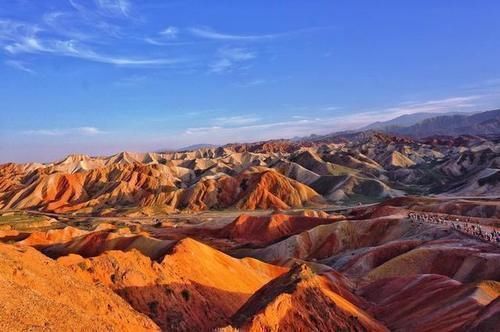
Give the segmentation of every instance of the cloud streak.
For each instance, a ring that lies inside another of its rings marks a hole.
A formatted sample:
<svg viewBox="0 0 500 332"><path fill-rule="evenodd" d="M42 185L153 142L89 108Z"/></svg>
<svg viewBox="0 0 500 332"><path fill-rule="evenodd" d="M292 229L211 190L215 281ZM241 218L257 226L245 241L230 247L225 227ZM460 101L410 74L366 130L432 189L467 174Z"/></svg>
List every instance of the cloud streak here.
<svg viewBox="0 0 500 332"><path fill-rule="evenodd" d="M179 33L179 29L176 27L172 26L168 26L168 27L158 33L163 37L169 39L176 39Z"/></svg>
<svg viewBox="0 0 500 332"><path fill-rule="evenodd" d="M125 0L96 0L97 5L103 12L113 16L123 16L128 17L131 8L131 4L129 1Z"/></svg>
<svg viewBox="0 0 500 332"><path fill-rule="evenodd" d="M215 73L219 73L228 72L238 68L238 65L242 63L256 58L256 54L252 51L245 48L233 48L226 47L220 48L217 52L216 61L210 65L210 72Z"/></svg>
<svg viewBox="0 0 500 332"><path fill-rule="evenodd" d="M129 18L132 6L130 1L126 0L96 0L92 1L88 0L69 0L70 5L75 9L81 13L85 15L91 14L96 12L103 16L114 17L122 17Z"/></svg>
<svg viewBox="0 0 500 332"><path fill-rule="evenodd" d="M218 127L228 125L241 125L259 122L260 118L256 116L239 115L239 116L222 117L218 117L214 119L214 122Z"/></svg>
<svg viewBox="0 0 500 332"><path fill-rule="evenodd" d="M454 111L468 111L486 96L476 95L470 96L461 96L421 102L404 103L396 106L369 112L343 114L327 117L312 117L305 115L292 115L289 120L270 122L259 122L263 119L248 117L248 122L244 121L245 117L238 121L238 117L232 122L214 122L214 126L208 127L188 128L181 135L187 143L204 141L217 144L238 141L256 141L280 138L289 138L299 136L307 136L311 134L329 134L337 131L354 130L375 122L388 120L402 115L423 112L430 112L438 114ZM322 108L310 108L311 113Z"/></svg>
<svg viewBox="0 0 500 332"><path fill-rule="evenodd" d="M97 52L75 39L64 40L44 37L40 36L41 29L37 26L13 21L4 20L0 22L0 43L7 52L12 55L16 55L24 53L37 54L47 54L59 56L70 57L101 63L122 66L156 66L177 64L185 61L184 59L164 58L140 58L125 56L121 56L102 54Z"/></svg>
<svg viewBox="0 0 500 332"><path fill-rule="evenodd" d="M5 61L6 66L7 65L18 70L20 70L31 74L35 74L35 71L34 71L28 67L26 65L24 62L15 60L9 60Z"/></svg>
<svg viewBox="0 0 500 332"><path fill-rule="evenodd" d="M200 38L212 40L223 41L259 41L272 40L277 38L284 37L296 34L315 31L320 30L329 29L332 27L312 27L303 29L295 30L279 33L267 34L251 35L233 34L220 32L213 29L209 27L193 27L186 29L194 36Z"/></svg>
<svg viewBox="0 0 500 332"><path fill-rule="evenodd" d="M60 129L40 129L23 131L22 133L26 135L43 136L93 136L106 133L95 127L87 126L83 126L81 127L70 128Z"/></svg>
<svg viewBox="0 0 500 332"><path fill-rule="evenodd" d="M253 35L240 35L230 34L218 32L210 28L206 27L193 27L188 29L191 34L197 37L208 39L226 41L249 41L268 40L273 39L280 36L286 35L288 33L280 34L275 34Z"/></svg>

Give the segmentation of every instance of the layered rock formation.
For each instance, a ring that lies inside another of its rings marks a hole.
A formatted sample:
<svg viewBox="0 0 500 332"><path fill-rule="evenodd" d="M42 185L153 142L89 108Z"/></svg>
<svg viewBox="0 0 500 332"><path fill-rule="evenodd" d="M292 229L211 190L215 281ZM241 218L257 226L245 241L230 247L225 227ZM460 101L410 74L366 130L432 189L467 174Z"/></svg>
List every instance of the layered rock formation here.
<svg viewBox="0 0 500 332"><path fill-rule="evenodd" d="M313 207L327 203L347 204L375 202L408 194L441 194L467 196L487 196L498 195L498 179L500 160L499 140L470 136L463 137L416 140L374 132L327 136L322 140L292 142L288 141L273 141L169 153L121 153L108 157L93 157L82 155L72 155L59 162L44 164L0 164L0 210L22 209L61 213L100 214L123 214L146 211L151 214L184 210L192 211L233 208L245 210L262 209L284 209L308 206Z"/></svg>

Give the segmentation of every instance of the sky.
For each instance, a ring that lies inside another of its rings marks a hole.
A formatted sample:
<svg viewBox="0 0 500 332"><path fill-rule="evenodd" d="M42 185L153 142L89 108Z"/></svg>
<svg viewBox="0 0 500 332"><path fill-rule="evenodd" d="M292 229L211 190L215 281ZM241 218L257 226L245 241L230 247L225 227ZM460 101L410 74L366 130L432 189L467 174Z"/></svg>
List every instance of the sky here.
<svg viewBox="0 0 500 332"><path fill-rule="evenodd" d="M204 143L218 144L304 136L358 128L375 121L390 119L400 115L419 112L478 111L500 107L500 2L495 0L474 1L464 0L307 1L283 0L269 1L191 0L53 0L49 1L7 0L0 3L0 162L53 161L73 153L107 155L123 151L157 151Z"/></svg>

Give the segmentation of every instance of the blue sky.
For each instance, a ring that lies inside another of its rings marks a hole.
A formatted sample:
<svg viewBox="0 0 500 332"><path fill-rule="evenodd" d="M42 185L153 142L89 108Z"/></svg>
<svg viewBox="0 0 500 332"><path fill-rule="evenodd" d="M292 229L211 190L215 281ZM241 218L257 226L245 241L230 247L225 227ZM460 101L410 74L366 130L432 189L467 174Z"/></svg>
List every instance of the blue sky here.
<svg viewBox="0 0 500 332"><path fill-rule="evenodd" d="M0 161L47 161L61 158L70 153L109 154L124 150L145 151L180 147L197 143L221 143L307 135L356 128L374 121L414 112L477 111L500 107L500 1L332 1L280 1L56 0L46 1L10 0L0 2L0 98L1 102L0 145Z"/></svg>

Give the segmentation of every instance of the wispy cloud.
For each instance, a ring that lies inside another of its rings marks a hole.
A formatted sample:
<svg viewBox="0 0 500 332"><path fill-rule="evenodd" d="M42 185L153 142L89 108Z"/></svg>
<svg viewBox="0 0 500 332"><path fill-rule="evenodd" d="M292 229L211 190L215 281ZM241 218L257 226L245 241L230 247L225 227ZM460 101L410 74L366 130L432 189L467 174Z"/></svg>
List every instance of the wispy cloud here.
<svg viewBox="0 0 500 332"><path fill-rule="evenodd" d="M256 58L256 54L248 49L242 48L235 48L225 47L218 49L216 57L216 61L210 65L210 72L216 73L220 73L230 71L234 69L239 64Z"/></svg>
<svg viewBox="0 0 500 332"><path fill-rule="evenodd" d="M218 126L190 128L184 131L179 137L189 142L203 141L215 143L224 143L240 141L253 141L277 138L285 138L289 137L307 135L311 133L311 128L314 128L320 122L315 119L290 119L292 120L273 122L250 124L233 127Z"/></svg>
<svg viewBox="0 0 500 332"><path fill-rule="evenodd" d="M434 113L438 114L450 112L470 111L479 106L481 101L487 96L481 95L471 95L469 96L457 96L440 99L417 102L415 101L401 103L396 106L378 109L373 111L365 112L356 112L352 114L340 115L322 120L322 123L338 122L343 124L339 130L356 129L378 121L386 121L404 115L424 112L427 113Z"/></svg>
<svg viewBox="0 0 500 332"><path fill-rule="evenodd" d="M184 133L188 135L196 134L201 133L201 134L205 134L209 132L213 132L223 128L219 126L212 126L208 127L198 127L190 128L186 129Z"/></svg>
<svg viewBox="0 0 500 332"><path fill-rule="evenodd" d="M419 102L404 103L393 107L383 108L368 112L351 112L323 117L315 117L299 114L291 116L288 120L264 122L256 118L255 122L250 121L250 116L248 122L242 121L235 123L214 122L214 126L191 128L184 131L180 137L187 142L204 141L214 143L225 143L237 141L252 141L279 138L287 138L299 136L307 136L311 134L324 134L346 130L355 130L377 121L385 121L401 115L420 112L432 112L437 114L452 111L466 111L478 106L480 101L486 97L477 95L459 96ZM309 108L311 114L322 108L318 106Z"/></svg>
<svg viewBox="0 0 500 332"><path fill-rule="evenodd" d="M181 59L155 58L137 58L100 54L82 45L78 41L72 40L42 40L35 37L28 37L11 44L5 46L5 50L12 54L27 53L45 53L60 56L70 57L102 63L123 66L148 66L169 65L176 64L184 61Z"/></svg>
<svg viewBox="0 0 500 332"><path fill-rule="evenodd" d="M120 16L118 15L128 16L131 8L131 4L129 1L125 0L96 0L96 3L101 10L106 13L108 13L113 16Z"/></svg>
<svg viewBox="0 0 500 332"><path fill-rule="evenodd" d="M163 37L169 39L176 39L179 33L179 29L176 27L172 26L168 26L168 27L158 33Z"/></svg>
<svg viewBox="0 0 500 332"><path fill-rule="evenodd" d="M253 79L255 80L251 80L244 82L236 84L241 87L252 87L262 85L267 83L269 81L262 79Z"/></svg>
<svg viewBox="0 0 500 332"><path fill-rule="evenodd" d="M27 66L24 62L15 60L8 60L4 62L6 63L5 64L13 68L26 72L31 74L35 74L35 71L34 71L28 67Z"/></svg>
<svg viewBox="0 0 500 332"><path fill-rule="evenodd" d="M244 61L253 59L256 57L255 53L244 48L232 48L227 47L219 49L219 56L235 61Z"/></svg>
<svg viewBox="0 0 500 332"><path fill-rule="evenodd" d="M195 36L202 38L217 40L230 41L244 41L242 40L250 41L263 40L268 39L272 39L283 35L285 34L274 34L252 35L242 35L230 34L218 32L208 27L193 27L188 29L189 32Z"/></svg>
<svg viewBox="0 0 500 332"><path fill-rule="evenodd" d="M81 127L72 128L56 129L40 129L23 131L22 133L26 135L54 136L91 136L106 133L95 127L87 126L83 126Z"/></svg>
<svg viewBox="0 0 500 332"><path fill-rule="evenodd" d="M48 28L60 35L63 36L80 40L88 40L96 36L91 32L95 30L97 25L95 21L89 22L80 20L75 14L67 12L55 11L57 12L50 12L43 15L42 20L45 25L45 28Z"/></svg>
<svg viewBox="0 0 500 332"><path fill-rule="evenodd" d="M37 32L42 31L38 25L6 19L0 19L0 42L2 41L6 42L10 41L14 41L20 37L27 37L35 35Z"/></svg>
<svg viewBox="0 0 500 332"><path fill-rule="evenodd" d="M129 17L126 17L119 13L113 15L109 15L109 10L105 11L99 4L97 0L93 1L83 0L68 0L74 10L70 12L63 12L63 15L56 16L56 20L52 24L53 29L64 35L65 33L78 34L83 34L85 38L90 35L95 38L111 37L120 38L124 36L122 29L119 25L115 24L117 18L126 18L128 25L130 22ZM109 19L113 19L113 24Z"/></svg>
<svg viewBox="0 0 500 332"><path fill-rule="evenodd" d="M75 9L82 13L87 14L90 12L97 12L102 15L114 17L129 17L131 9L131 2L127 0L97 0L91 1L85 0L69 0L70 5Z"/></svg>
<svg viewBox="0 0 500 332"><path fill-rule="evenodd" d="M233 62L232 62L229 60L224 58L220 58L222 59L219 59L212 64L210 66L210 72L215 73L221 73L227 71L233 66Z"/></svg>
<svg viewBox="0 0 500 332"><path fill-rule="evenodd" d="M473 95L469 96L460 96L422 102L415 102L403 103L399 106L387 108L382 113L391 116L396 116L421 112L438 113L453 111L458 111L462 109L473 107L477 105L475 102L483 98L483 95Z"/></svg>
<svg viewBox="0 0 500 332"><path fill-rule="evenodd" d="M14 55L25 53L38 54L49 54L59 56L71 57L96 62L124 66L148 66L171 65L185 61L183 59L165 58L140 58L125 56L121 56L102 54L95 51L89 47L74 39L65 40L47 37L42 37L39 32L42 30L37 26L8 20L0 21L0 44L9 54Z"/></svg>
<svg viewBox="0 0 500 332"><path fill-rule="evenodd" d="M175 45L192 44L189 42L172 42L177 39L180 31L177 27L173 26L169 26L159 32L153 37L147 37L143 40L152 45L159 46Z"/></svg>
<svg viewBox="0 0 500 332"><path fill-rule="evenodd" d="M340 108L336 106L331 106L331 105L329 106L325 106L320 109L323 111L328 111L326 112L338 110Z"/></svg>
<svg viewBox="0 0 500 332"><path fill-rule="evenodd" d="M259 41L272 40L276 38L289 36L291 35L312 32L320 30L331 29L331 26L326 26L324 27L312 27L301 29L288 31L279 33L263 34L256 34L254 35L250 34L246 35L242 34L235 34L220 32L213 29L209 27L193 27L187 29L193 35L197 37L206 39L224 41Z"/></svg>
<svg viewBox="0 0 500 332"><path fill-rule="evenodd" d="M256 116L242 115L238 115L240 116L219 117L218 117L214 119L214 123L218 126L233 125L242 125L259 122L260 118Z"/></svg>
<svg viewBox="0 0 500 332"><path fill-rule="evenodd" d="M146 37L144 40L146 43L157 46L163 46L167 45L167 44L156 39L151 37Z"/></svg>

